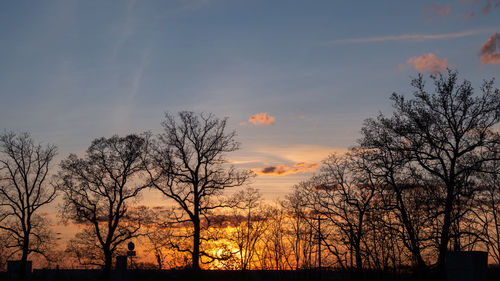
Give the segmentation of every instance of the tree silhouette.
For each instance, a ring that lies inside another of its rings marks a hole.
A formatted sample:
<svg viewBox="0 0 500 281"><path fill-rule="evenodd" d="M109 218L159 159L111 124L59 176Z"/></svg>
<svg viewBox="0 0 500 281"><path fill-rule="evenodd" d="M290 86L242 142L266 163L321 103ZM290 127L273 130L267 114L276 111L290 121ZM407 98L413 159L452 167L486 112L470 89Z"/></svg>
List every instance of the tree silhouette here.
<svg viewBox="0 0 500 281"><path fill-rule="evenodd" d="M439 268L443 268L447 251L453 237L455 250L460 250L460 233L452 233L452 225L460 223L460 219L468 208L466 198L470 197L474 190L471 181L471 175L478 171L484 163L495 159L485 152L487 147L494 143L498 143L499 133L492 130L500 120L500 90L493 88L493 81L487 81L481 86L481 95L476 95L469 81L458 82L457 72L449 70L447 75L431 75L435 88L435 93L429 93L426 89L422 74L410 83L415 88L414 97L408 100L402 95L392 94L394 111L391 117L387 117L382 114L375 119L368 119L363 128L361 146L368 149L378 149L382 152L387 149L404 154L419 174L422 179L426 180L434 193L432 200L428 202L435 210L435 219L439 219L436 236L438 254L437 261ZM384 136L390 136L392 140L389 149L384 143Z"/></svg>
<svg viewBox="0 0 500 281"><path fill-rule="evenodd" d="M143 137L135 135L129 135L125 137L114 136L110 138L99 138L94 140L88 149L85 156L81 158L74 154L69 155L66 159L61 162L60 180L59 185L64 194L64 206L62 210L62 216L76 223L88 227L76 238L83 238L84 241L75 240L72 246L80 246L81 253L91 253L97 257L96 253L92 251L92 245L101 249L103 259L100 264L106 273L111 270L113 254L122 243L136 236L141 226L138 215L134 216L130 214L129 205L148 184L139 177L144 171L142 159L145 153L147 141Z"/></svg>
<svg viewBox="0 0 500 281"><path fill-rule="evenodd" d="M419 179L410 163L409 157L403 151L393 148L399 146L400 139L389 132L382 130L375 124L370 123L371 127L364 127L365 138L361 140L363 148L355 148L363 161L360 161L360 168L371 174L380 183L376 190L379 197L378 208L386 214L393 214L390 220L379 221L385 225L379 227L388 228L398 233L400 241L409 251L416 266L419 271L425 270L427 266L422 253L433 236L424 230L432 227L432 217L426 211L430 199L427 185Z"/></svg>
<svg viewBox="0 0 500 281"><path fill-rule="evenodd" d="M157 264L157 268L161 270L163 266L171 255L171 239L175 237L173 229L172 224L169 220L171 216L170 213L171 210L163 207L155 207L150 210L152 218L149 223L145 226L147 229L145 236L148 245L148 249L153 253Z"/></svg>
<svg viewBox="0 0 500 281"><path fill-rule="evenodd" d="M376 184L370 174L358 169L357 164L358 158L353 154L342 156L332 154L324 160L320 173L306 182L302 183L301 188L303 194L315 216L319 216L325 219L322 231L322 237L318 238L337 259L340 266L355 268L359 270L363 269L363 241L366 235L366 217L373 207L372 203L375 195ZM349 265L343 262L341 256L347 255L340 249L343 245L349 252ZM324 230L329 227L329 232Z"/></svg>
<svg viewBox="0 0 500 281"><path fill-rule="evenodd" d="M234 206L232 209L232 221L235 225L234 230L229 238L236 246L237 250L236 254L240 270L247 270L251 269L253 261L257 251L257 244L268 227L268 221L272 219L269 214L270 212L262 202L262 197L258 189L252 188L251 187L244 190L242 190L233 195L232 201L234 202Z"/></svg>
<svg viewBox="0 0 500 281"><path fill-rule="evenodd" d="M164 132L153 145L152 152L148 160L148 169L152 186L176 203L181 212L175 220L179 223L190 223L194 230L187 236L192 237L192 247L184 247L176 245L178 251L189 252L192 257L192 266L193 270L199 270L200 255L212 258L217 258L204 251L200 251L201 238L201 222L203 218L209 223L209 213L225 204L214 200L224 189L243 185L250 176L250 172L238 171L232 166L227 166L228 162L224 157L226 153L236 151L240 145L234 140L235 132L226 132L226 119L218 119L212 114L197 114L184 111L179 113L179 120L169 114L165 114L165 119L162 123Z"/></svg>
<svg viewBox="0 0 500 281"><path fill-rule="evenodd" d="M296 270L307 268L306 269L312 268L314 264L311 259L312 251L312 234L313 232L311 224L307 222L306 218L307 216L307 203L304 198L299 189L294 189L292 193L286 195L285 200L281 201L281 207L286 211L289 218L289 226L287 230L287 239L290 243L290 247L292 251L292 255L290 263L295 263L290 267Z"/></svg>
<svg viewBox="0 0 500 281"><path fill-rule="evenodd" d="M20 133L6 132L0 135L0 230L7 232L7 243L6 247L14 249L13 254L21 252L21 277L24 278L27 259L31 253L45 254L45 248L51 235L47 228L49 222L39 214L42 207L53 201L56 195L56 189L47 183L49 172L50 164L56 154L56 147L50 144L45 146L35 143L28 133Z"/></svg>
<svg viewBox="0 0 500 281"><path fill-rule="evenodd" d="M492 257L496 264L500 264L500 161L492 161L483 167L483 172L479 174L478 181L480 188L474 199L474 213L476 222L475 229L479 231L482 238L487 247L490 256ZM500 157L498 148L496 154Z"/></svg>

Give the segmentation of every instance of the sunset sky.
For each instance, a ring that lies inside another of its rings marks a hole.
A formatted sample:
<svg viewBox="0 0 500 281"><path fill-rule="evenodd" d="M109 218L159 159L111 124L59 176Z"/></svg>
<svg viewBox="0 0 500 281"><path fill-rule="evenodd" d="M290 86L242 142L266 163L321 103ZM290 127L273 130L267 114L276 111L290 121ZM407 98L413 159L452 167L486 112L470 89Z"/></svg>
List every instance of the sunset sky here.
<svg viewBox="0 0 500 281"><path fill-rule="evenodd" d="M237 131L243 149L228 156L238 167L255 170L258 175L252 184L270 200L286 195L292 185L309 176L328 153L344 150L355 143L364 119L375 116L379 111L390 112L389 96L393 91L410 95L409 80L419 72L434 73L449 67L456 69L478 89L483 79L500 78L500 1L471 0L441 1L301 1L178 0L157 1L0 1L0 130L29 131L37 141L55 143L60 150L54 166L71 152L82 153L94 138L143 131L161 132L160 122L165 111L173 113L183 110L214 113L219 117L229 117L229 127Z"/></svg>

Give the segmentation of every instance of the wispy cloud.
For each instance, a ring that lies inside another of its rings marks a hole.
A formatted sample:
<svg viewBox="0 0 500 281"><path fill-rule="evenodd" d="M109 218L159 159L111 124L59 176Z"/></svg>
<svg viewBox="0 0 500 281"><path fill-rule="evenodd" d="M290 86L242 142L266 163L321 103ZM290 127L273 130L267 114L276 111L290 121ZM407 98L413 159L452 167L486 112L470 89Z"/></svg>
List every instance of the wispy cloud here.
<svg viewBox="0 0 500 281"><path fill-rule="evenodd" d="M255 174L260 175L266 175L283 176L289 174L293 174L301 172L306 172L314 170L319 165L315 163L301 162L300 162L295 164L291 167L282 165L263 167L265 168L254 169L252 170Z"/></svg>
<svg viewBox="0 0 500 281"><path fill-rule="evenodd" d="M500 0L493 1L491 0L475 0L471 1L460 1L464 4L471 5L473 6L475 11L473 11L469 12L464 15L464 19L470 20L477 16L483 16L487 15L494 9L495 9L500 6Z"/></svg>
<svg viewBox="0 0 500 281"><path fill-rule="evenodd" d="M414 67L418 71L422 72L426 72L437 73L445 70L448 65L448 61L446 58L440 59L432 53L428 53L418 57L412 57L407 60L406 64Z"/></svg>
<svg viewBox="0 0 500 281"><path fill-rule="evenodd" d="M129 0L127 4L127 8L122 20L120 20L114 28L117 34L117 38L113 48L112 58L116 58L118 54L121 50L123 46L126 42L133 34L135 30L135 16L136 0Z"/></svg>
<svg viewBox="0 0 500 281"><path fill-rule="evenodd" d="M444 16L450 13L451 8L449 5L443 6L442 6L435 4L431 4L431 5L426 7L425 9L425 13L427 16L427 21L432 22L436 20L436 18Z"/></svg>
<svg viewBox="0 0 500 281"><path fill-rule="evenodd" d="M354 38L338 39L327 42L329 46L330 45L346 44L361 43L370 43L390 41L419 41L434 40L451 39L458 38L480 34L487 33L491 30L481 29L479 30L471 30L460 32L454 33L432 34L410 34L394 35L374 37L366 37Z"/></svg>
<svg viewBox="0 0 500 281"><path fill-rule="evenodd" d="M481 46L480 53L480 60L482 64L490 64L499 63L500 61L500 33L497 32L492 34L491 35L485 43Z"/></svg>
<svg viewBox="0 0 500 281"><path fill-rule="evenodd" d="M428 6L427 9L428 10L440 15L444 15L449 13L451 8L450 7L449 5L445 6L440 6L436 4L431 4L433 5Z"/></svg>
<svg viewBox="0 0 500 281"><path fill-rule="evenodd" d="M492 5L491 1L487 1L486 5L481 9L481 14L484 15L488 14L491 10Z"/></svg>
<svg viewBox="0 0 500 281"><path fill-rule="evenodd" d="M279 164L286 163L288 164L305 162L310 163L319 163L331 153L335 153L342 155L347 152L347 148L336 147L328 146L287 143L274 144L252 143L250 142L245 145L243 149L235 153L231 158L231 164L238 165L242 165L247 169L251 169L257 167L263 167L270 166L269 163L275 163Z"/></svg>

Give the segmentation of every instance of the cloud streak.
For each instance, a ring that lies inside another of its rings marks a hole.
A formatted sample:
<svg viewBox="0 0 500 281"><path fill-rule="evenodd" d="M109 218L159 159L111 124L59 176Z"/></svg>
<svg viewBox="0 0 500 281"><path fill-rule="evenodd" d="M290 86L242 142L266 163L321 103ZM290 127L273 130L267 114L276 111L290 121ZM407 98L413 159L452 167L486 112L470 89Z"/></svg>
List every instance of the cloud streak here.
<svg viewBox="0 0 500 281"><path fill-rule="evenodd" d="M253 172L258 175L285 176L283 175L293 174L301 172L306 172L314 170L318 165L319 164L304 162L300 162L295 164L291 167L282 165L272 166L256 169L252 169Z"/></svg>
<svg viewBox="0 0 500 281"><path fill-rule="evenodd" d="M448 65L448 60L445 58L440 60L440 59L436 57L433 53L430 53L417 57L416 56L408 59L407 61L407 65L411 65L418 71L422 72L426 72L437 73L442 71L445 70Z"/></svg>
<svg viewBox="0 0 500 281"><path fill-rule="evenodd" d="M500 33L497 32L492 34L491 35L485 43L481 46L480 53L480 62L483 64L492 64L499 63L500 61Z"/></svg>
<svg viewBox="0 0 500 281"><path fill-rule="evenodd" d="M454 33L432 34L409 34L395 35L374 37L370 37L350 38L333 40L328 42L328 45L348 44L363 43L370 43L392 41L419 41L434 40L451 39L458 38L480 34L490 32L487 30L469 30L461 32Z"/></svg>

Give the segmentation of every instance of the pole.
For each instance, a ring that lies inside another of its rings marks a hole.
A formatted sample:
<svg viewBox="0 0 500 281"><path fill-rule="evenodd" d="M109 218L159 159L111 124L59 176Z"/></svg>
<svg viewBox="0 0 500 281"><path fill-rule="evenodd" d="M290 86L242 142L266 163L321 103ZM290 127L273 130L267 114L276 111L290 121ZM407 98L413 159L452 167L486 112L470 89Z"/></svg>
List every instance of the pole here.
<svg viewBox="0 0 500 281"><path fill-rule="evenodd" d="M318 269L321 270L321 237L321 220L319 214L318 217L318 250Z"/></svg>

